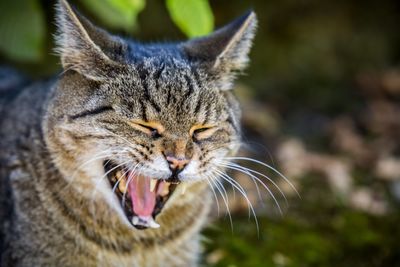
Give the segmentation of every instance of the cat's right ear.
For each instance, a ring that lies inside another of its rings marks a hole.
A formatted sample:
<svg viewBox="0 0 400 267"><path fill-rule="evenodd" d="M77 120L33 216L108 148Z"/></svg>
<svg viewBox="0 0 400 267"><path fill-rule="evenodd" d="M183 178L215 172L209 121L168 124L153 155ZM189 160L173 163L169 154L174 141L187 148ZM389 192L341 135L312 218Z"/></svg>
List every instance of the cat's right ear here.
<svg viewBox="0 0 400 267"><path fill-rule="evenodd" d="M56 36L56 52L60 55L62 65L65 70L73 70L92 80L100 81L112 76L114 72L118 70L121 65L119 61L123 54L126 47L125 43L120 39L109 34L105 31L96 27L88 20L73 9L66 0L59 0L57 4L57 20L58 32Z"/></svg>
<svg viewBox="0 0 400 267"><path fill-rule="evenodd" d="M225 90L230 89L236 73L243 70L246 66L249 60L248 56L256 30L257 22L256 14L252 11L249 12L223 27L206 36L190 40L182 44L182 49L188 57L211 74L210 76L218 82L220 90Z"/></svg>

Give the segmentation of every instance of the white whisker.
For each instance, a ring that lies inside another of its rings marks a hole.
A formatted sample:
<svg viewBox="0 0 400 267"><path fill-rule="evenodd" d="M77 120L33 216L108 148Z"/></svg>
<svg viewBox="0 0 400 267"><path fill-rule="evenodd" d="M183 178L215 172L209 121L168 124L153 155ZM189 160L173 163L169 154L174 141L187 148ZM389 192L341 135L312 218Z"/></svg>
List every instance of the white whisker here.
<svg viewBox="0 0 400 267"><path fill-rule="evenodd" d="M257 229L257 233L259 234L259 226L258 221L254 208L245 191L241 185L236 181L230 177L230 176L223 172L217 169L214 170L221 176L219 177L221 177L229 183L233 185L242 195L246 200L249 208L253 214L255 221Z"/></svg>
<svg viewBox="0 0 400 267"><path fill-rule="evenodd" d="M286 176L285 176L280 172L271 166L263 162L251 158L243 157L227 157L224 159L233 160L243 160L252 162L257 163L261 165L270 169L276 173L287 182L294 191L295 191L299 198L301 198L301 197L298 191L295 187Z"/></svg>
<svg viewBox="0 0 400 267"><path fill-rule="evenodd" d="M210 181L210 177L208 176L205 177L205 178L209 186L212 191L213 194L216 201L217 207L217 213L219 217L220 214L220 210L219 201L214 188L213 187L213 186Z"/></svg>
<svg viewBox="0 0 400 267"><path fill-rule="evenodd" d="M227 200L223 194L220 188L219 189L219 185L215 182L218 178L216 177L212 177L210 181L214 184L215 188L217 189L220 194L227 209L227 213L229 218L232 234L233 232L233 224L232 217L231 215L229 206Z"/></svg>
<svg viewBox="0 0 400 267"><path fill-rule="evenodd" d="M254 173L261 176L265 178L274 185L283 197L284 197L286 205L288 206L288 202L286 197L282 190L280 188L272 179L265 175L259 172L243 166L236 164L237 163L223 162L221 160L221 165L227 168L232 169L239 171L248 175L252 178L256 180L269 192L271 196L273 196L272 192L270 190L263 182L260 178L252 174L253 173Z"/></svg>

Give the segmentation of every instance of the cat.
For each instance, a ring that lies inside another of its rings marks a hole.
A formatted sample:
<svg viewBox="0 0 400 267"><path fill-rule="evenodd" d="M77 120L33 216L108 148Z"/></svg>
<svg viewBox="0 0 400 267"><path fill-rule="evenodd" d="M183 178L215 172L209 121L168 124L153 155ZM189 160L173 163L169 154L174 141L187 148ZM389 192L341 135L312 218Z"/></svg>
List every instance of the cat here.
<svg viewBox="0 0 400 267"><path fill-rule="evenodd" d="M256 14L252 11L207 36L176 43L144 44L112 35L97 27L79 13L65 0L59 0L57 4L57 51L61 59L63 72L48 80L7 89L12 94L4 101L0 101L1 120L0 125L0 215L1 220L0 243L1 266L118 266L143 267L198 266L201 249L200 231L206 222L212 202L211 185L221 171L218 161L236 153L240 144L240 109L231 89L236 75L246 67L257 23Z"/></svg>

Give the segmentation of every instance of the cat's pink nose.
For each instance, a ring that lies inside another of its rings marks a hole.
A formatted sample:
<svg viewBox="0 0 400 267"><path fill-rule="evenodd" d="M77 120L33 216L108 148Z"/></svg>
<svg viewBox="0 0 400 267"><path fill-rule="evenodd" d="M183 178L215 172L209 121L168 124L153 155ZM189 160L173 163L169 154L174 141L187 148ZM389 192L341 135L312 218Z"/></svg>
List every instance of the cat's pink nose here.
<svg viewBox="0 0 400 267"><path fill-rule="evenodd" d="M172 156L166 156L166 160L168 161L170 169L173 171L181 171L189 162L189 160L185 158L183 158Z"/></svg>

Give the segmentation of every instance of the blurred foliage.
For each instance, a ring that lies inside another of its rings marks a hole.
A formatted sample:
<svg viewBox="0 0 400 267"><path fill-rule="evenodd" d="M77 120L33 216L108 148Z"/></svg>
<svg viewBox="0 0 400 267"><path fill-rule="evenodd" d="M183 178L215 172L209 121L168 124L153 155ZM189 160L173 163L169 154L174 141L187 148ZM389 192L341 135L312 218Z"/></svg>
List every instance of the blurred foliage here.
<svg viewBox="0 0 400 267"><path fill-rule="evenodd" d="M44 45L46 34L45 29L46 29L44 17L38 1L32 0L15 0L11 1L0 1L0 53L6 54L10 59L17 61L38 61L42 58L44 51Z"/></svg>
<svg viewBox="0 0 400 267"><path fill-rule="evenodd" d="M203 265L219 267L342 267L377 267L400 266L400 253L398 249L398 242L400 235L397 229L400 221L397 214L388 214L381 217L373 216L363 212L349 209L333 198L329 197L331 193L327 185L315 176L307 176L302 186L302 200L293 197L289 200L292 205L283 217L274 218L263 216L259 217L260 230L258 234L253 219L249 219L245 212L234 217L232 231L227 220L221 219L206 231L206 254Z"/></svg>
<svg viewBox="0 0 400 267"><path fill-rule="evenodd" d="M195 37L199 36L204 35L212 31L213 27L213 17L212 12L207 0L166 0L167 7L172 18L176 25L189 37Z"/></svg>
<svg viewBox="0 0 400 267"><path fill-rule="evenodd" d="M137 16L145 7L145 0L85 0L80 1L90 10L105 24L110 28L117 29L122 29L127 32L132 32L135 28Z"/></svg>
<svg viewBox="0 0 400 267"><path fill-rule="evenodd" d="M46 28L42 9L39 4L39 0L26 0L4 1L0 1L0 53L12 61L27 62L39 62L42 58L44 52L46 37ZM116 30L121 30L127 33L132 33L138 28L137 21L137 15L145 9L146 0L80 0L75 1L84 6L92 13L108 28ZM207 0L166 0L167 9L172 19L179 29L189 37L204 35L212 31L213 27L213 15Z"/></svg>

